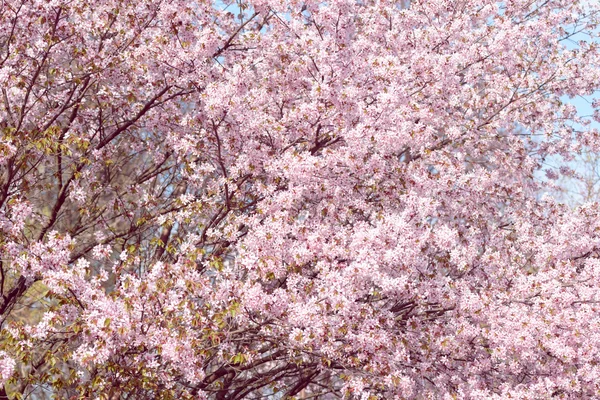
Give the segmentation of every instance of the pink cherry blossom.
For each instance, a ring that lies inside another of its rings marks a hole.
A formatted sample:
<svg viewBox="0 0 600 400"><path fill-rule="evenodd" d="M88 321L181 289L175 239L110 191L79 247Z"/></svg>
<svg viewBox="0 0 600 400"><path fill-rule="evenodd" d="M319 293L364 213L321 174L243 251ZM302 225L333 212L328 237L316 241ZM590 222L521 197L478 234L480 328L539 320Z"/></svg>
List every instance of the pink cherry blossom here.
<svg viewBox="0 0 600 400"><path fill-rule="evenodd" d="M582 117L567 99L595 97L600 85L599 4L576 0L434 0L301 2L288 0L256 0L231 3L175 0L4 0L0 12L0 371L3 383L0 398L26 393L31 397L137 399L225 399L286 398L413 399L599 398L600 394L600 205L594 201L572 208L546 195L579 172L568 164L580 154L599 151L599 99L590 99L591 115Z"/></svg>

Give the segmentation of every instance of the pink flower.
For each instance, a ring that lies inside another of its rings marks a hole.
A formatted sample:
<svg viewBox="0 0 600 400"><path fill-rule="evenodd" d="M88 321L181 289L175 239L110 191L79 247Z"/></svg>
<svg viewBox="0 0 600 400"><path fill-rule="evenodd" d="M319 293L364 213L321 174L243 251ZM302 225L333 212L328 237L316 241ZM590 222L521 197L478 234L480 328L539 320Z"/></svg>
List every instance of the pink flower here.
<svg viewBox="0 0 600 400"><path fill-rule="evenodd" d="M0 351L0 370L1 384L4 384L13 375L16 364L15 360L7 355L7 353L3 351Z"/></svg>

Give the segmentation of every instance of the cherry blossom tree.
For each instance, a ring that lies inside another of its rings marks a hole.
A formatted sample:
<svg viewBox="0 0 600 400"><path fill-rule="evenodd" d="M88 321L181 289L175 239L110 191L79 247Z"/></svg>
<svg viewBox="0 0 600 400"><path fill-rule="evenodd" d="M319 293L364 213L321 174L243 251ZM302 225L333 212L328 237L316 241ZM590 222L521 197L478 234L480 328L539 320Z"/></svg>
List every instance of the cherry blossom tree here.
<svg viewBox="0 0 600 400"><path fill-rule="evenodd" d="M600 204L588 202L575 209L541 194L545 184L534 178L550 156L568 161L582 152L600 150L600 134L563 98L593 95L600 85L600 49L593 39L568 47L568 41L583 34L596 36L600 6L576 0L371 0L351 1L239 0L235 3L187 0L0 0L0 356L1 398L128 399L243 399L274 398L418 399L595 398L600 397Z"/></svg>

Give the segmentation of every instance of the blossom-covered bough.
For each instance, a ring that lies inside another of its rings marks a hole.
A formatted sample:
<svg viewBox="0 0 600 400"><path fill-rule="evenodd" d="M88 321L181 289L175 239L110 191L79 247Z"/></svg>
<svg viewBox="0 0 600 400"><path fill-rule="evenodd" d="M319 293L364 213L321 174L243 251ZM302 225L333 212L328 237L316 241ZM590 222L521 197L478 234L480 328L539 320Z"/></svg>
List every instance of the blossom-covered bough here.
<svg viewBox="0 0 600 400"><path fill-rule="evenodd" d="M328 1L262 0L227 3L195 0L0 0L0 356L1 398L162 399L208 398L212 399L303 398L391 399L600 398L600 206L594 202L573 209L540 195L544 185L533 178L548 157L571 157L581 151L600 151L600 134L564 99L592 95L600 83L597 3L574 0L336 0Z"/></svg>

